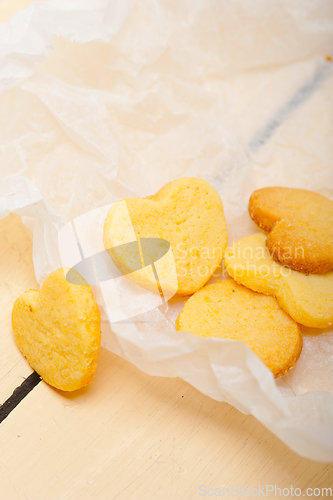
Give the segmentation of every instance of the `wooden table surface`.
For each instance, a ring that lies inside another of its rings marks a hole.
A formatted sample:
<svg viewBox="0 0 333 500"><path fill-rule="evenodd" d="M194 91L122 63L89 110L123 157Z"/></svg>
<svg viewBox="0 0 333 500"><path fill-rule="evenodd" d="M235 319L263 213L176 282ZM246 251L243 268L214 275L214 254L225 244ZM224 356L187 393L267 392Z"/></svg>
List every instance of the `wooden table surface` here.
<svg viewBox="0 0 333 500"><path fill-rule="evenodd" d="M301 488L303 496L308 488L333 488L333 464L324 464L301 458L280 441L252 416L245 416L227 404L217 402L203 395L182 380L153 377L141 372L134 366L102 348L95 378L90 386L71 395L66 395L42 382L38 383L7 416L0 425L0 500L52 500L191 499L210 497L224 488L240 487L252 489L269 485L278 488ZM37 288L32 261L32 235L18 215L12 214L0 221L0 302L2 314L0 334L0 405L4 403L29 375L33 372L14 343L10 321L12 305L17 296L28 288ZM13 12L30 4L29 0L12 0L0 2L0 21L5 22ZM244 114L243 134L251 136ZM280 498L274 491L264 498Z"/></svg>
<svg viewBox="0 0 333 500"><path fill-rule="evenodd" d="M194 499L202 497L201 493L209 488L230 488L234 485L245 488L272 485L278 488L320 488L333 486L333 464L316 463L302 458L290 450L252 416L245 416L228 404L217 402L203 395L182 380L153 377L141 372L134 366L102 348L95 378L90 386L71 395L62 393L41 382L21 401L0 425L0 500L125 499ZM14 343L10 322L12 305L17 296L27 289L36 287L32 259L32 234L22 223L20 216L12 214L0 221L0 301L2 316L0 334L0 403L4 402L32 371ZM274 494L265 498L275 498Z"/></svg>

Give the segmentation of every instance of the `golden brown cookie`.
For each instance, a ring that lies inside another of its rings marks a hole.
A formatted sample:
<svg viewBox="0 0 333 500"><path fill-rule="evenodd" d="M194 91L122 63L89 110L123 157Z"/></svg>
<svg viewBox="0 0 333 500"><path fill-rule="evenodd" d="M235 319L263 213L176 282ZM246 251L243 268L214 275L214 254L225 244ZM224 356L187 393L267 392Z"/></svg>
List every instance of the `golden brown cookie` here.
<svg viewBox="0 0 333 500"><path fill-rule="evenodd" d="M111 208L104 223L104 246L122 273L131 280L152 291L156 287L153 274L146 262L141 262L141 271L136 271L135 247L132 251L129 242L137 239L141 247L140 251L142 256L142 242L154 238L164 240L170 244L175 266L174 273L171 260L166 258L161 259L157 272L162 290L174 290L177 296L191 295L208 281L221 262L227 245L227 231L222 202L218 193L208 182L195 178L183 178L167 184L154 195L146 198L131 198L115 203ZM158 254L158 247L153 247L150 252L148 262L154 262L154 252Z"/></svg>
<svg viewBox="0 0 333 500"><path fill-rule="evenodd" d="M66 278L68 268L53 271L45 280L40 290L28 290L18 297L13 305L12 316L12 325L16 342L21 351L31 366L48 384L65 391L72 391L85 386L92 381L96 368L101 338L99 309L95 301L90 287L77 271L71 270L70 283Z"/></svg>
<svg viewBox="0 0 333 500"><path fill-rule="evenodd" d="M249 202L249 212L253 221L268 234L266 245L275 260L296 271L308 274L325 274L333 269L333 202L322 195L307 190L279 187L270 187L257 190L252 195Z"/></svg>
<svg viewBox="0 0 333 500"><path fill-rule="evenodd" d="M187 301L176 322L177 330L186 331L202 337L215 337L238 340L247 344L253 351L273 373L276 378L284 374L297 362L302 349L302 338L300 330L296 322L289 317L279 306L275 298L254 292L230 279L205 286Z"/></svg>
<svg viewBox="0 0 333 500"><path fill-rule="evenodd" d="M308 327L325 328L333 325L333 271L322 275L306 275L289 269L274 261L265 244L266 236L260 232L240 239L227 249L225 256L225 265L228 272L236 281L255 291L275 296L281 307L297 322Z"/></svg>

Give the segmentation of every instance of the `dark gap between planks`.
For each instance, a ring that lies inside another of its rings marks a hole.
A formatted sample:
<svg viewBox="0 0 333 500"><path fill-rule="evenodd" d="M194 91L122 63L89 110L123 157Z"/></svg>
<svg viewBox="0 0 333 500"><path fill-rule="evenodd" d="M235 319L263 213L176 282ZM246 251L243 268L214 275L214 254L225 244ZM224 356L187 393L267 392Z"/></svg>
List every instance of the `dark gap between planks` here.
<svg viewBox="0 0 333 500"><path fill-rule="evenodd" d="M21 385L14 390L12 395L0 406L0 424L11 412L25 397L42 379L37 372L33 372L30 376L25 379Z"/></svg>

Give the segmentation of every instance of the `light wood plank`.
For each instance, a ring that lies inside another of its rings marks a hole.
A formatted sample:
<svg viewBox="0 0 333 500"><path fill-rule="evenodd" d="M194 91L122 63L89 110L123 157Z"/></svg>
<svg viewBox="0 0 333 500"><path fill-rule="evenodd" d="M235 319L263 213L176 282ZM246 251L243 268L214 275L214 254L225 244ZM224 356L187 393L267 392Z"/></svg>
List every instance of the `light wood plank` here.
<svg viewBox="0 0 333 500"><path fill-rule="evenodd" d="M291 451L251 416L245 416L227 404L215 402L179 379L168 379L148 376L129 363L102 348L95 380L91 386L68 396L51 388L42 382L29 394L0 426L1 465L0 474L3 498L39 500L144 499L199 499L199 485L215 488L236 485L250 488L270 484L282 488L332 487L333 465L315 463L300 457Z"/></svg>
<svg viewBox="0 0 333 500"><path fill-rule="evenodd" d="M1 317L0 340L1 345L0 354L0 404L2 404L32 371L30 367L18 349L14 340L11 325L11 313L13 304L15 300L21 293L30 288L39 288L34 276L32 257L32 234L23 224L19 215L11 214L0 222L0 303Z"/></svg>

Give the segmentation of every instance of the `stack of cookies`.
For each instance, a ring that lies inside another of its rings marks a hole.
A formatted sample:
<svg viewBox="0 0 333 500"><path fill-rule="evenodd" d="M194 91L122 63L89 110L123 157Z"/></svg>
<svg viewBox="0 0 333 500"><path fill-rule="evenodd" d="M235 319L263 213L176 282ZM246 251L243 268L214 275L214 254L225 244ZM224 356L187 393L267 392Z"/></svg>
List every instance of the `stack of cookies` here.
<svg viewBox="0 0 333 500"><path fill-rule="evenodd" d="M128 210L138 242L142 238L160 238L170 242L174 258L178 282L176 296L191 296L187 301L176 322L177 330L191 332L199 336L233 339L245 342L273 373L275 377L283 375L296 363L302 348L302 337L299 324L323 329L333 323L333 202L318 194L299 189L279 188L264 188L253 193L250 199L249 212L252 219L266 234L260 233L247 236L227 248L227 230L221 199L213 187L205 181L194 178L183 178L165 185L157 194L144 199L134 198L126 200ZM114 221L119 221L120 202L111 208L104 225L104 244L109 253L121 229ZM223 258L230 279L206 285L221 264ZM172 272L165 272L166 279L170 276L169 288L171 289ZM143 281L142 286L149 288Z"/></svg>

